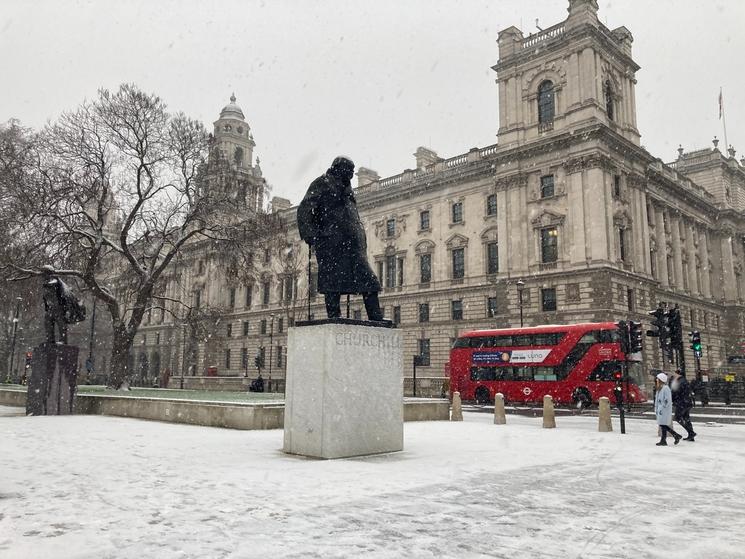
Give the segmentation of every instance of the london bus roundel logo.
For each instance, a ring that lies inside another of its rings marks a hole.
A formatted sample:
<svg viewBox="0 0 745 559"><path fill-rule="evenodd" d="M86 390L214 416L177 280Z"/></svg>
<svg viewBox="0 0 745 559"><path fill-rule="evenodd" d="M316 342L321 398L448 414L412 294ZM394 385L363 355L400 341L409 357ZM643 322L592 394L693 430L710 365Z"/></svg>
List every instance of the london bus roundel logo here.
<svg viewBox="0 0 745 559"><path fill-rule="evenodd" d="M531 394L532 390L528 387L524 387L522 390L523 394L527 396Z"/></svg>

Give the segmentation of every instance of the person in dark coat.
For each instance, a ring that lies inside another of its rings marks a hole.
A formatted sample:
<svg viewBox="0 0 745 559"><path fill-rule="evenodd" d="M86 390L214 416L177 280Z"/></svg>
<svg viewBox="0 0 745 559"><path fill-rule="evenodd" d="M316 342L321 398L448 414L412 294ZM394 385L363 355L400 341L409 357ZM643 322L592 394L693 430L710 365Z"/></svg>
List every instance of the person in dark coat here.
<svg viewBox="0 0 745 559"><path fill-rule="evenodd" d="M685 377L681 375L678 369L673 374L673 378L670 384L674 414L674 418L686 431L688 436L683 440L694 442L696 434L694 431L690 417L690 411L693 405L690 386Z"/></svg>
<svg viewBox="0 0 745 559"><path fill-rule="evenodd" d="M378 279L368 264L366 253L367 248L365 232L357 210L355 197L351 185L351 180L354 175L354 163L346 157L337 157L325 174L313 181L298 209L297 216L300 236L315 252L318 265L318 291L324 294L328 318L337 318L341 316L340 299L341 294L362 294L369 320L381 321L383 317L378 298L381 287Z"/></svg>

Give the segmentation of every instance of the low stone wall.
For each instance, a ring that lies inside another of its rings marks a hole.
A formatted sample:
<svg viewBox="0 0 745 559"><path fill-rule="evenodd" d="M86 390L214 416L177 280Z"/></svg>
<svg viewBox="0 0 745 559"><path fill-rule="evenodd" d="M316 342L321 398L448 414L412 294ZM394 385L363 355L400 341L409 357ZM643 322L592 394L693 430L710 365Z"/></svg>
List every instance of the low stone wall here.
<svg viewBox="0 0 745 559"><path fill-rule="evenodd" d="M277 429L283 428L284 410L284 403L226 403L158 398L143 398L127 396L76 394L74 412L78 414L99 414L198 425L248 430ZM444 399L423 399L405 399L404 404L404 421L433 421L449 419L449 401ZM0 388L0 405L26 407L26 391Z"/></svg>

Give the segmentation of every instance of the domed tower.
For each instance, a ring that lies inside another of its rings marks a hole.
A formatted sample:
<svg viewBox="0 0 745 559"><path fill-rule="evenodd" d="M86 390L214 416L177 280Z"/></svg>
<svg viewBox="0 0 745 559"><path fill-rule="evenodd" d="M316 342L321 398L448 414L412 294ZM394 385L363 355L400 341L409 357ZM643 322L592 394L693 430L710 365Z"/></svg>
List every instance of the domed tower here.
<svg viewBox="0 0 745 559"><path fill-rule="evenodd" d="M236 103L236 98L234 94L230 96L230 103L221 110L219 118L214 123L213 142L210 154L210 188L221 187L227 189L229 194L236 198L240 205L254 211L259 211L263 206L263 198L265 183L258 162L254 166L253 159L253 150L255 143L249 126L242 110Z"/></svg>

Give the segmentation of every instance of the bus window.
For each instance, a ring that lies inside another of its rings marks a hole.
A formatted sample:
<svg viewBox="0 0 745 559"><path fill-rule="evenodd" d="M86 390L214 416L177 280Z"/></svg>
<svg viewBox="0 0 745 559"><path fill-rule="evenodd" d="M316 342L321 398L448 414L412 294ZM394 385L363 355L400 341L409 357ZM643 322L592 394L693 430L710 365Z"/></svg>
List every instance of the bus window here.
<svg viewBox="0 0 745 559"><path fill-rule="evenodd" d="M599 338L600 343L616 343L620 342L620 335L617 330L602 330L598 332Z"/></svg>
<svg viewBox="0 0 745 559"><path fill-rule="evenodd" d="M533 367L513 367L513 380L532 381L533 379Z"/></svg>
<svg viewBox="0 0 745 559"><path fill-rule="evenodd" d="M623 366L621 362L617 361L606 361L604 362L598 363L594 370L590 374L587 379L589 381L613 381L617 379L616 374L618 373L622 374L623 370Z"/></svg>
<svg viewBox="0 0 745 559"><path fill-rule="evenodd" d="M466 337L461 337L463 338L458 338L453 345L453 349L460 348L466 348L470 347L470 338Z"/></svg>
<svg viewBox="0 0 745 559"><path fill-rule="evenodd" d="M596 331L592 331L585 334L582 337L579 341L579 344L590 344L599 343L601 340L601 331L597 330Z"/></svg>
<svg viewBox="0 0 745 559"><path fill-rule="evenodd" d="M515 346L533 346L533 336L526 334L520 334L522 335L517 335L513 337L513 342Z"/></svg>
<svg viewBox="0 0 745 559"><path fill-rule="evenodd" d="M487 381L492 381L497 379L496 367L490 366L492 367L471 367L471 380L476 381L480 380Z"/></svg>
<svg viewBox="0 0 745 559"><path fill-rule="evenodd" d="M557 345L561 340L564 334L562 333L541 333L539 334L535 334L533 343L537 346L546 345Z"/></svg>
<svg viewBox="0 0 745 559"><path fill-rule="evenodd" d="M494 347L509 347L513 345L513 341L512 336L506 335L508 336L496 336L494 339Z"/></svg>
<svg viewBox="0 0 745 559"><path fill-rule="evenodd" d="M534 380L549 381L557 381L557 375L552 367L534 367Z"/></svg>

